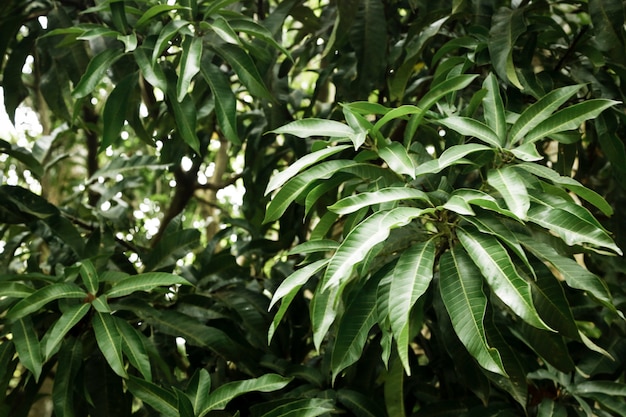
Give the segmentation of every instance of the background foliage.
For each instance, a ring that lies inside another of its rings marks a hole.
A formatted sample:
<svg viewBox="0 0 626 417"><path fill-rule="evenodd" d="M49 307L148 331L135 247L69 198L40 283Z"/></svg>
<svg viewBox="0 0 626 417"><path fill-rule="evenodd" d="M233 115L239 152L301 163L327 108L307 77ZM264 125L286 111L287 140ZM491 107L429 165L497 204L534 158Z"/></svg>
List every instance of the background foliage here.
<svg viewBox="0 0 626 417"><path fill-rule="evenodd" d="M357 416L498 415L626 415L624 368L624 221L626 37L624 3L618 0L542 1L288 1L12 0L0 4L1 83L8 116L18 124L29 111L37 117L36 129L0 138L0 338L0 415L111 416L173 415L319 416L340 413Z"/></svg>

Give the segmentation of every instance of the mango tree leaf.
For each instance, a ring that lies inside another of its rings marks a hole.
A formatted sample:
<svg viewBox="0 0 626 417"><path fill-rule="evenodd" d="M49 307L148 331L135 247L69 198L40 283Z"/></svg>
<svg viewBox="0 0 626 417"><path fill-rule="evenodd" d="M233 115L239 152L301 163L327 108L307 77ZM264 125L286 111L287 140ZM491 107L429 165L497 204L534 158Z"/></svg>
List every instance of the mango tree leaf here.
<svg viewBox="0 0 626 417"><path fill-rule="evenodd" d="M445 150L438 159L437 159L423 163L417 166L415 174L416 177L430 173L435 174L447 167L453 165L463 162L463 158L469 154L482 151L493 150L490 147L479 144L463 144L453 146Z"/></svg>
<svg viewBox="0 0 626 417"><path fill-rule="evenodd" d="M158 4L151 7L142 14L135 24L135 28L138 29L152 21L158 16L164 13L175 10L181 10L186 8L184 6L159 4Z"/></svg>
<svg viewBox="0 0 626 417"><path fill-rule="evenodd" d="M96 341L100 350L115 373L123 378L128 378L127 372L124 366L122 351L122 339L113 316L105 313L96 312L93 318L92 323Z"/></svg>
<svg viewBox="0 0 626 417"><path fill-rule="evenodd" d="M575 369L575 365L570 355L566 344L562 336L556 333L547 332L525 324L521 326L521 332L512 331L519 338L538 354L544 361L562 372L569 373Z"/></svg>
<svg viewBox="0 0 626 417"><path fill-rule="evenodd" d="M283 388L292 381L293 377L285 377L275 374L268 373L260 377L247 380L230 382L219 387L209 394L206 403L202 409L197 415L201 417L213 410L221 410L233 399L239 396L247 393L256 391L261 392L272 392Z"/></svg>
<svg viewBox="0 0 626 417"><path fill-rule="evenodd" d="M42 339L41 343L43 348L43 355L46 361L50 359L52 355L56 352L64 338L68 333L87 313L90 309L91 305L87 303L81 303L67 309L47 332Z"/></svg>
<svg viewBox="0 0 626 417"><path fill-rule="evenodd" d="M384 3L380 0L363 0L354 11L356 16L350 28L349 35L349 41L354 50L357 60L357 70L358 76L355 87L362 91L369 91L371 84L378 82L383 75L386 67L387 41L387 23L385 15Z"/></svg>
<svg viewBox="0 0 626 417"><path fill-rule="evenodd" d="M70 338L65 341L60 350L59 354L58 365L56 368L52 393L52 399L55 416L70 417L76 417L75 413L74 390L77 376L83 362L82 344L78 339Z"/></svg>
<svg viewBox="0 0 626 417"><path fill-rule="evenodd" d="M179 276L173 274L162 272L149 272L146 273L130 276L116 283L111 289L106 292L107 298L114 298L128 295L138 291L150 291L155 288L161 286L190 285L189 281Z"/></svg>
<svg viewBox="0 0 626 417"><path fill-rule="evenodd" d="M183 100L179 102L174 92L168 92L169 101L168 102L173 112L178 134L189 147L197 153L200 153L199 146L200 146L200 142L196 133L197 113L193 99L188 95L184 96Z"/></svg>
<svg viewBox="0 0 626 417"><path fill-rule="evenodd" d="M378 154L387 164L391 170L399 174L403 174L415 179L415 169L413 161L410 157L405 147L400 142L392 142L382 147L379 147Z"/></svg>
<svg viewBox="0 0 626 417"><path fill-rule="evenodd" d="M6 318L9 320L16 320L35 312L50 302L59 299L84 299L88 296L81 288L74 284L68 283L54 283L46 286L36 291L13 306L7 313Z"/></svg>
<svg viewBox="0 0 626 417"><path fill-rule="evenodd" d="M25 284L18 282L0 282L0 293L3 297L12 298L25 298L32 294L36 290L31 287Z"/></svg>
<svg viewBox="0 0 626 417"><path fill-rule="evenodd" d="M623 48L624 44L623 24L625 19L624 6L622 2L618 0L589 0L589 12L593 26L595 35L595 46L602 51L608 51Z"/></svg>
<svg viewBox="0 0 626 417"><path fill-rule="evenodd" d="M585 381L575 385L572 390L575 394L579 395L583 395L591 393L597 393L609 395L614 396L626 396L626 384L617 382L607 381Z"/></svg>
<svg viewBox="0 0 626 417"><path fill-rule="evenodd" d="M525 183L522 178L512 167L505 167L489 170L487 177L487 182L498 191L506 203L509 209L519 218L524 220L530 207L530 200Z"/></svg>
<svg viewBox="0 0 626 417"><path fill-rule="evenodd" d="M419 208L399 207L388 211L381 211L374 214L361 223L348 234L331 259L324 276L323 281L322 291L326 291L329 287L344 286L350 280L354 267L361 263L372 249L379 243L384 241L389 235L391 229L406 225L413 219L420 216L424 211Z"/></svg>
<svg viewBox="0 0 626 417"><path fill-rule="evenodd" d="M99 282L98 274L92 262L88 259L81 261L80 266L80 275L85 286L88 292L93 295L96 295L98 290Z"/></svg>
<svg viewBox="0 0 626 417"><path fill-rule="evenodd" d="M442 254L440 261L440 291L442 299L457 335L469 352L483 368L502 375L506 374L499 352L488 343L483 322L486 314L487 298L483 291L481 274L466 253L461 248L455 248Z"/></svg>
<svg viewBox="0 0 626 417"><path fill-rule="evenodd" d="M593 119L606 109L619 103L616 101L604 99L590 99L568 107L557 112L542 121L535 127L529 131L524 139L523 143L532 143L545 138L555 133L571 130L578 129L583 122L589 119Z"/></svg>
<svg viewBox="0 0 626 417"><path fill-rule="evenodd" d="M152 374L150 362L146 346L143 339L146 337L124 320L116 316L112 316L115 320L115 322L122 340L122 350L129 361L137 370L139 370L146 381L152 381Z"/></svg>
<svg viewBox="0 0 626 417"><path fill-rule="evenodd" d="M33 324L31 317L27 316L20 319L12 323L11 327L12 339L19 357L21 364L32 373L37 382L41 374L43 365L41 348L37 337L37 333Z"/></svg>
<svg viewBox="0 0 626 417"><path fill-rule="evenodd" d="M496 148L501 148L501 141L497 134L488 126L485 124L472 118L456 116L451 116L438 120L439 123L465 136L474 137Z"/></svg>
<svg viewBox="0 0 626 417"><path fill-rule="evenodd" d="M390 121L409 115L418 114L424 113L427 109L420 108L414 105L401 105L401 106L385 111L383 116L376 122L373 128L374 133L378 132L384 125Z"/></svg>
<svg viewBox="0 0 626 417"><path fill-rule="evenodd" d="M224 41L231 44L237 45L241 45L241 41L235 31L231 26L228 21L221 16L217 16L212 23L207 23L211 30Z"/></svg>
<svg viewBox="0 0 626 417"><path fill-rule="evenodd" d="M488 45L489 51L494 68L497 73L503 80L507 80L522 91L523 89L515 70L513 59L513 51L517 40L522 34L526 32L526 26L524 14L525 10L521 8L513 10L503 7L498 10L493 16L489 33L489 40Z"/></svg>
<svg viewBox="0 0 626 417"><path fill-rule="evenodd" d="M487 126L493 131L498 138L498 148L504 145L506 141L507 128L504 105L500 91L497 77L492 73L485 78L482 86L487 90L487 94L483 100L484 115Z"/></svg>
<svg viewBox="0 0 626 417"><path fill-rule="evenodd" d="M17 160L23 163L37 178L41 178L44 173L44 169L40 162L36 159L31 151L23 147L18 146L10 143L4 140L0 139L0 153L4 153Z"/></svg>
<svg viewBox="0 0 626 417"><path fill-rule="evenodd" d="M200 231L193 229L183 229L165 235L164 239L159 240L149 253L143 257L145 267L144 271L154 271L169 265L173 265L177 260L185 255L196 246L200 238Z"/></svg>
<svg viewBox="0 0 626 417"><path fill-rule="evenodd" d="M189 398L184 392L174 386L173 389L176 395L177 401L177 408L179 417L195 417L193 406Z"/></svg>
<svg viewBox="0 0 626 417"><path fill-rule="evenodd" d="M556 402L549 398L544 398L538 407L537 417L567 417L567 409L560 403Z"/></svg>
<svg viewBox="0 0 626 417"><path fill-rule="evenodd" d="M236 145L242 144L238 133L237 124L236 98L232 90L226 75L213 64L203 60L200 70L205 80L210 87L214 97L217 121L225 137L232 143Z"/></svg>
<svg viewBox="0 0 626 417"><path fill-rule="evenodd" d="M101 152L109 146L113 145L118 139L125 122L127 109L133 89L137 84L137 73L131 73L118 83L108 97L105 104L103 112L103 128L102 139L100 145L99 152Z"/></svg>
<svg viewBox="0 0 626 417"><path fill-rule="evenodd" d="M426 202L430 202L428 195L422 191L414 188L402 187L387 187L377 191L360 193L355 195L344 198L328 207L329 210L342 215L353 213L365 207L372 206L379 204L407 200L416 200Z"/></svg>
<svg viewBox="0 0 626 417"><path fill-rule="evenodd" d="M316 239L304 242L292 248L288 253L288 255L303 254L307 254L311 253L333 251L337 249L339 245L339 243L333 240L327 239Z"/></svg>
<svg viewBox="0 0 626 417"><path fill-rule="evenodd" d="M404 396L404 374L402 364L398 359L392 361L386 376L384 384L384 390L385 406L388 416L406 416Z"/></svg>
<svg viewBox="0 0 626 417"><path fill-rule="evenodd" d="M523 161L530 162L539 161L545 158L537 152L536 145L532 143L528 143L519 146L510 150L511 153L517 158Z"/></svg>
<svg viewBox="0 0 626 417"><path fill-rule="evenodd" d="M359 417L376 417L385 415L384 410L379 403L369 396L366 395L359 392L344 388L337 390L337 400L356 416Z"/></svg>
<svg viewBox="0 0 626 417"><path fill-rule="evenodd" d="M161 29L153 50L151 58L152 65L156 64L157 60L164 50L168 48L170 40L174 38L178 33L181 28L189 24L189 22L183 19L177 19L171 21Z"/></svg>
<svg viewBox="0 0 626 417"><path fill-rule="evenodd" d="M394 269L389 291L388 312L391 328L397 344L399 357L403 364L407 375L411 375L408 354L410 325L409 320L411 311L416 302L426 291L433 277L433 268L435 260L436 244L434 238L430 240L413 244L401 254Z"/></svg>
<svg viewBox="0 0 626 417"><path fill-rule="evenodd" d="M177 101L182 102L187 93L193 77L200 71L200 64L202 56L202 47L203 45L202 38L195 36L186 36L183 41L181 48L182 48L182 54L180 62L180 71L177 83Z"/></svg>
<svg viewBox="0 0 626 417"><path fill-rule="evenodd" d="M203 368L200 368L195 371L187 386L186 391L187 396L189 397L192 403L193 409L196 416L199 415L200 411L206 407L211 387L211 378L207 370Z"/></svg>
<svg viewBox="0 0 626 417"><path fill-rule="evenodd" d="M473 189L456 189L450 198L457 197L466 201L467 203L481 207L521 222L521 220L512 212L501 207L496 199L492 196L481 191Z"/></svg>
<svg viewBox="0 0 626 417"><path fill-rule="evenodd" d="M573 85L556 89L543 96L537 101L524 110L514 123L509 131L509 143L516 143L522 139L529 131L533 129L555 111L578 91L583 85Z"/></svg>
<svg viewBox="0 0 626 417"><path fill-rule="evenodd" d="M338 297L340 294L339 287L334 287L322 292L320 283L310 305L310 314L313 333L313 339L315 347L319 351L324 337L333 323L337 315Z"/></svg>
<svg viewBox="0 0 626 417"><path fill-rule="evenodd" d="M145 47L138 47L133 53L134 56L144 78L148 83L164 92L168 91L168 82L164 72L158 62L152 62L148 56Z"/></svg>
<svg viewBox="0 0 626 417"><path fill-rule="evenodd" d="M85 72L77 84L72 92L72 97L79 99L84 97L91 93L102 80L106 72L117 60L123 56L122 50L114 49L105 49L104 51L93 57L89 63Z"/></svg>
<svg viewBox="0 0 626 417"><path fill-rule="evenodd" d="M277 134L290 134L302 138L306 138L314 136L343 138L344 137L348 137L355 133L353 129L347 125L333 120L310 118L306 118L308 119L296 120L270 132Z"/></svg>
<svg viewBox="0 0 626 417"><path fill-rule="evenodd" d="M163 415L167 417L179 417L177 404L178 404L176 396L170 391L163 388L155 384L131 375L126 382L128 389L133 395L149 405Z"/></svg>
<svg viewBox="0 0 626 417"><path fill-rule="evenodd" d="M360 358L369 335L370 330L376 322L376 300L378 283L371 278L365 285L354 297L351 302L347 307L339 323L334 344L332 349L331 362L332 378L334 383L337 376L346 368L356 362Z"/></svg>
<svg viewBox="0 0 626 417"><path fill-rule="evenodd" d="M512 311L528 323L540 329L551 330L539 316L533 304L530 286L518 273L514 264L506 250L495 237L478 233L471 230L467 231L462 228L457 228L457 236L472 260L480 270L493 291Z"/></svg>
<svg viewBox="0 0 626 417"><path fill-rule="evenodd" d="M310 399L301 399L291 400L278 406L272 410L262 415L261 417L317 417L322 415L326 415L335 410L331 400L318 398L312 398Z"/></svg>
<svg viewBox="0 0 626 417"><path fill-rule="evenodd" d="M264 83L254 62L246 52L238 46L230 44L213 44L212 47L218 55L228 62L235 72L243 85L245 85L253 96L270 100L274 99L272 95L268 90Z"/></svg>
<svg viewBox="0 0 626 417"><path fill-rule="evenodd" d="M260 24L253 20L248 18L244 19L235 18L231 18L227 21L235 32L242 32L261 40L277 49L289 59L293 60L289 51L276 41L269 30Z"/></svg>

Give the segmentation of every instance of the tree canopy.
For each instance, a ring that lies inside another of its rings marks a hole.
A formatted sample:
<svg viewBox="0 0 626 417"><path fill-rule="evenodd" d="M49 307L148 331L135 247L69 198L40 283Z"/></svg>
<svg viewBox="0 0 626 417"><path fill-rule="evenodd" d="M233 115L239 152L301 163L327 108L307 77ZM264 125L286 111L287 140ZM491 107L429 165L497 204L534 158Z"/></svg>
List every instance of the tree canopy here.
<svg viewBox="0 0 626 417"><path fill-rule="evenodd" d="M10 121L29 120L35 127L0 136L0 416L327 416L337 414L362 416L626 416L625 262L626 174L626 7L621 0L556 1L428 0L177 0L7 0L0 4L0 83Z"/></svg>

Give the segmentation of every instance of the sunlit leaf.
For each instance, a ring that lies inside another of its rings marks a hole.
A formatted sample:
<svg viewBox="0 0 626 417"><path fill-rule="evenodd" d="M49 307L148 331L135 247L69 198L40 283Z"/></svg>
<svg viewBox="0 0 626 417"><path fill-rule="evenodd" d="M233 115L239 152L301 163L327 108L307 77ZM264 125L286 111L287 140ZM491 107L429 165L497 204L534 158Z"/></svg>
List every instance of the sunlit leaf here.
<svg viewBox="0 0 626 417"><path fill-rule="evenodd" d="M377 191L360 193L355 195L343 198L334 204L328 207L329 210L342 215L353 213L364 207L373 206L384 203L408 200L416 200L424 202L430 202L429 197L422 191L414 188L402 187L387 187Z"/></svg>
<svg viewBox="0 0 626 417"><path fill-rule="evenodd" d="M434 160L423 163L417 166L415 174L416 177L430 173L437 173L449 166L461 163L467 163L462 159L469 154L477 152L492 150L490 147L478 144L463 144L450 147L443 152L439 158Z"/></svg>
<svg viewBox="0 0 626 417"><path fill-rule="evenodd" d="M415 180L415 169L414 164L405 147L400 143L396 142L392 142L384 146L378 148L378 155L385 161L391 170L399 174L407 175Z"/></svg>
<svg viewBox="0 0 626 417"><path fill-rule="evenodd" d="M149 291L157 287L164 286L168 287L178 285L190 285L189 281L179 276L173 274L161 272L149 272L128 277L116 283L111 289L106 292L107 298L113 298L120 297L131 294L138 291Z"/></svg>
<svg viewBox="0 0 626 417"><path fill-rule="evenodd" d="M512 167L505 167L491 170L487 173L487 182L498 191L506 203L509 209L519 218L524 220L530 207L530 200L526 186L520 175Z"/></svg>
<svg viewBox="0 0 626 417"><path fill-rule="evenodd" d="M479 121L466 117L450 116L446 118L438 120L438 122L450 129L451 129L465 136L474 137L494 147L499 148L501 147L501 141L497 134L487 125Z"/></svg>
<svg viewBox="0 0 626 417"><path fill-rule="evenodd" d="M289 123L279 128L272 131L272 133L279 134L290 134L301 138L305 138L314 136L327 137L338 137L336 138L348 137L355 133L351 127L343 123L331 120L311 118L297 120Z"/></svg>

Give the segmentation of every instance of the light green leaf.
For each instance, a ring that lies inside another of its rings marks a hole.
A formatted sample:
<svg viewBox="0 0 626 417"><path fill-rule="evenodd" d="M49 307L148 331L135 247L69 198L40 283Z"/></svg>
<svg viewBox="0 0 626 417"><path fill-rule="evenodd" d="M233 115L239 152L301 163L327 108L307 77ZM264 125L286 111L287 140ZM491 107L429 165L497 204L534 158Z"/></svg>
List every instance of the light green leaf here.
<svg viewBox="0 0 626 417"><path fill-rule="evenodd" d="M584 121L595 118L604 110L619 103L616 101L604 99L590 99L568 107L557 112L540 122L536 127L529 131L524 139L523 143L532 143L545 138L555 133L571 130L578 129Z"/></svg>
<svg viewBox="0 0 626 417"><path fill-rule="evenodd" d="M425 112L425 109L412 105L402 105L392 109L385 112L382 118L381 118L374 124L373 132L378 132L384 125L390 121L409 115L417 114L421 114Z"/></svg>
<svg viewBox="0 0 626 417"><path fill-rule="evenodd" d="M504 247L495 237L478 233L471 230L467 231L462 228L457 228L457 236L472 260L480 270L494 293L516 314L528 323L538 328L546 330L552 330L539 316L533 304L530 286L518 273L512 260Z"/></svg>
<svg viewBox="0 0 626 417"><path fill-rule="evenodd" d="M324 276L323 281L322 291L326 291L328 288L337 286L342 287L350 280L354 267L360 264L377 244L384 241L389 235L391 229L406 225L413 219L420 216L424 211L420 209L407 207L400 207L386 211L381 211L374 214L361 223L348 234L331 259Z"/></svg>
<svg viewBox="0 0 626 417"><path fill-rule="evenodd" d="M202 56L202 47L203 45L202 38L195 36L186 36L183 41L182 46L182 54L180 62L180 71L177 83L177 101L182 102L187 93L193 77L200 71L200 64Z"/></svg>
<svg viewBox="0 0 626 417"><path fill-rule="evenodd" d="M573 85L556 89L543 96L536 102L523 111L521 115L517 119L509 131L509 143L515 143L522 139L529 131L533 129L555 111L578 91L583 85Z"/></svg>
<svg viewBox="0 0 626 417"><path fill-rule="evenodd" d="M388 315L393 333L397 343L399 356L404 366L407 375L411 375L408 354L409 345L410 313L417 300L425 293L433 277L433 271L436 249L436 243L434 239L423 242L415 243L402 253L393 271L389 292Z"/></svg>
<svg viewBox="0 0 626 417"><path fill-rule="evenodd" d="M131 375L126 382L128 389L133 395L149 405L164 416L169 417L180 417L177 406L178 402L176 396L172 392L161 387L155 384L133 376Z"/></svg>
<svg viewBox="0 0 626 417"><path fill-rule="evenodd" d="M515 71L513 60L513 51L517 40L522 34L526 32L526 26L524 14L525 8L521 8L513 10L508 8L502 7L493 15L490 29L488 46L494 69L502 79L510 81L515 86L521 90L524 90Z"/></svg>
<svg viewBox="0 0 626 417"><path fill-rule="evenodd" d="M182 27L189 25L188 21L181 19L171 21L161 29L153 50L151 58L152 65L155 65L162 52L169 47L169 41L174 38Z"/></svg>
<svg viewBox="0 0 626 417"><path fill-rule="evenodd" d="M483 291L481 274L468 256L462 249L456 248L441 255L440 266L440 291L442 299L457 335L469 352L483 368L499 374L507 375L498 351L494 348L489 346L487 339L483 322L486 314L487 298Z"/></svg>
<svg viewBox="0 0 626 417"><path fill-rule="evenodd" d="M228 44L212 45L212 47L225 61L229 63L241 81L248 89L253 96L270 100L274 100L273 95L268 91L258 70L253 61L245 51L236 45Z"/></svg>
<svg viewBox="0 0 626 417"><path fill-rule="evenodd" d="M339 138L348 137L356 132L346 124L331 120L312 118L306 118L308 119L296 120L270 132L277 134L290 134L302 138L306 138L314 136Z"/></svg>
<svg viewBox="0 0 626 417"><path fill-rule="evenodd" d="M43 349L43 356L47 362L57 350L68 333L87 313L90 309L91 305L87 303L81 303L67 309L48 331L44 336L41 342Z"/></svg>
<svg viewBox="0 0 626 417"><path fill-rule="evenodd" d="M41 374L43 365L41 348L37 337L37 333L33 324L31 317L27 316L12 323L11 327L12 339L19 357L21 364L32 373L37 382Z"/></svg>
<svg viewBox="0 0 626 417"><path fill-rule="evenodd" d="M131 95L138 81L136 72L127 76L118 83L107 98L102 115L103 119L103 127L102 140L100 144L99 152L103 151L109 146L113 145L118 139L126 118L126 114Z"/></svg>
<svg viewBox="0 0 626 417"><path fill-rule="evenodd" d="M88 292L93 295L96 295L98 290L99 282L98 274L92 262L88 259L87 259L80 262L80 274L83 282Z"/></svg>
<svg viewBox="0 0 626 417"><path fill-rule="evenodd" d="M371 278L360 291L354 297L352 301L347 307L340 321L336 334L335 342L332 349L331 360L331 367L333 383L341 372L346 368L356 362L360 358L369 335L369 332L376 322L377 317L376 310L376 300L378 283Z"/></svg>
<svg viewBox="0 0 626 417"><path fill-rule="evenodd" d="M214 96L216 114L219 126L227 139L233 144L240 145L241 143L237 127L237 121L236 98L231 88L230 82L224 73L212 63L203 60L200 70L205 80L209 85Z"/></svg>
<svg viewBox="0 0 626 417"><path fill-rule="evenodd" d="M233 29L227 20L221 16L217 16L213 22L207 24L222 40L228 43L236 45L241 45L241 42L237 34Z"/></svg>
<svg viewBox="0 0 626 417"><path fill-rule="evenodd" d="M517 158L523 161L531 162L538 161L544 159L544 157L540 155L537 151L535 143L528 143L519 146L510 150L511 153Z"/></svg>
<svg viewBox="0 0 626 417"><path fill-rule="evenodd" d="M72 97L79 99L84 97L91 93L102 80L106 72L123 54L119 49L105 49L104 51L93 57L89 63L85 72L77 84L72 92Z"/></svg>
<svg viewBox="0 0 626 417"><path fill-rule="evenodd" d="M487 177L487 182L498 191L506 203L509 209L519 218L524 220L530 207L530 200L524 180L513 168L506 166L502 168L490 170Z"/></svg>
<svg viewBox="0 0 626 417"><path fill-rule="evenodd" d="M137 47L138 43L137 34L134 32L131 33L127 35L125 35L117 34L117 40L121 41L124 45L125 46L124 53L126 53L134 51Z"/></svg>
<svg viewBox="0 0 626 417"><path fill-rule="evenodd" d="M402 174L407 175L413 179L415 179L415 166L405 147L400 142L392 142L382 147L379 147L378 152L379 156L385 161L390 169L398 174Z"/></svg>
<svg viewBox="0 0 626 417"><path fill-rule="evenodd" d="M313 275L317 273L328 264L329 259L323 259L312 263L298 270L293 273L283 281L274 294L268 309L269 310L280 300L282 300L280 307L273 319L268 332L268 345L271 341L275 331L291 303L300 289Z"/></svg>
<svg viewBox="0 0 626 417"><path fill-rule="evenodd" d="M268 183L265 193L267 195L282 186L287 181L303 170L316 163L350 147L349 145L341 145L324 148L306 155L299 159L288 167L288 168L273 176Z"/></svg>
<svg viewBox="0 0 626 417"><path fill-rule="evenodd" d="M75 413L74 390L78 373L82 366L83 359L82 344L80 341L70 337L62 346L59 355L58 364L54 378L54 383L52 391L52 399L54 410L54 415L61 417L75 417Z"/></svg>
<svg viewBox="0 0 626 417"><path fill-rule="evenodd" d="M144 339L146 337L124 320L115 316L112 316L115 320L116 325L122 340L122 350L132 365L138 370L139 370L146 381L152 381L152 374L150 362Z"/></svg>
<svg viewBox="0 0 626 417"><path fill-rule="evenodd" d="M310 399L300 399L292 400L280 405L264 414L260 417L316 417L329 414L335 410L332 400L317 398L312 398Z"/></svg>
<svg viewBox="0 0 626 417"><path fill-rule="evenodd" d="M479 144L464 144L452 146L444 151L439 158L434 160L423 163L417 167L415 173L416 177L430 173L437 173L449 166L464 162L463 158L469 154L482 151L493 150L493 149L487 146Z"/></svg>
<svg viewBox="0 0 626 417"><path fill-rule="evenodd" d="M123 378L129 378L124 365L122 351L122 338L116 325L116 323L112 315L104 313L96 312L93 318L92 323L96 341L100 350L111 367L116 374Z"/></svg>
<svg viewBox="0 0 626 417"><path fill-rule="evenodd" d="M360 193L355 195L344 198L327 208L330 210L341 215L349 214L357 211L364 207L373 206L379 204L407 200L418 200L424 202L430 202L429 197L422 191L414 188L402 187L387 187L377 191Z"/></svg>
<svg viewBox="0 0 626 417"><path fill-rule="evenodd" d="M206 403L201 411L197 413L198 417L202 417L212 410L222 410L230 401L238 396L254 391L263 392L269 392L281 389L294 379L290 377L285 377L275 374L266 374L257 378L241 381L229 382L219 387L210 393Z"/></svg>
<svg viewBox="0 0 626 417"><path fill-rule="evenodd" d="M475 205L511 218L520 222L522 221L512 212L501 207L496 199L492 196L481 191L473 189L456 189L450 198L455 198L457 197L464 200L470 204Z"/></svg>
<svg viewBox="0 0 626 417"><path fill-rule="evenodd" d="M143 13L143 15L139 18L135 24L135 28L138 29L152 21L161 14L171 11L176 10L180 10L185 9L185 7L174 5L157 4L151 7Z"/></svg>
<svg viewBox="0 0 626 417"><path fill-rule="evenodd" d="M112 311L110 307L107 302L107 298L106 294L103 294L92 301L91 304L94 308L97 311L101 313L111 313Z"/></svg>
<svg viewBox="0 0 626 417"><path fill-rule="evenodd" d="M13 306L7 313L6 317L9 321L19 319L38 310L50 302L59 299L83 299L88 296L81 288L74 284L66 283L58 283L48 285L36 291Z"/></svg>
<svg viewBox="0 0 626 417"><path fill-rule="evenodd" d="M179 276L173 274L161 272L149 272L128 277L116 283L111 289L106 292L107 298L114 298L128 295L138 291L150 291L155 288L161 286L190 285L189 281Z"/></svg>
<svg viewBox="0 0 626 417"><path fill-rule="evenodd" d="M477 120L466 117L450 116L443 119L438 120L439 123L465 136L474 137L494 147L499 148L501 147L501 141L497 134L487 125Z"/></svg>
<svg viewBox="0 0 626 417"><path fill-rule="evenodd" d="M507 128L504 105L500 91L497 77L492 73L488 75L483 83L483 88L486 88L487 94L483 100L484 115L487 126L493 131L499 140L498 143L498 147L503 146L506 141Z"/></svg>

